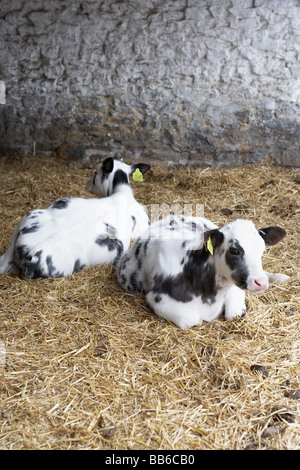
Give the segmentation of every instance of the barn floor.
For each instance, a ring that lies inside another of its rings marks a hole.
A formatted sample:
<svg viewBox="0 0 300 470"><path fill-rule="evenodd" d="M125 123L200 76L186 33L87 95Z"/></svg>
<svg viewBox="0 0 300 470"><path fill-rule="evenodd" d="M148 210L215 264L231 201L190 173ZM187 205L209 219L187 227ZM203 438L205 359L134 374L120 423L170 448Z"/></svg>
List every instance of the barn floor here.
<svg viewBox="0 0 300 470"><path fill-rule="evenodd" d="M186 450L215 449L300 449L300 348L299 325L300 319L299 232L299 174L270 165L229 170L171 169L153 167L141 183L133 183L136 197L142 204L204 203L204 215L220 225L239 217L252 219L258 228L277 224L287 230L287 237L276 246L268 248L264 256L264 266L267 271L287 273L293 279L284 285L272 285L263 295L247 294L248 312L242 319L229 323L223 319L188 330L181 330L169 323L154 316L145 304L143 296L135 297L124 292L117 283L113 266L91 267L66 278L23 281L18 275L0 274L0 449L110 449L114 450L165 449ZM93 170L70 168L64 161L38 158L8 159L4 156L0 161L0 254L5 251L13 231L23 215L31 209L45 207L56 198L70 196L90 197L83 189Z"/></svg>

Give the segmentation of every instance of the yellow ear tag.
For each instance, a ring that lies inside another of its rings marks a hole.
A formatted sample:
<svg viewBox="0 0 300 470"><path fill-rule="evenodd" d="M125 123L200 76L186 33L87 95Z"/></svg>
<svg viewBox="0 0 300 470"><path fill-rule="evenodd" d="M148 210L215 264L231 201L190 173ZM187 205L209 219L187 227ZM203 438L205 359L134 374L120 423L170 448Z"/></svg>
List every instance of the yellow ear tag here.
<svg viewBox="0 0 300 470"><path fill-rule="evenodd" d="M133 174L133 180L136 181L143 181L143 176L138 167Z"/></svg>
<svg viewBox="0 0 300 470"><path fill-rule="evenodd" d="M212 254L210 255L213 255L213 247L211 239L211 237L209 237L206 245L206 251L208 251Z"/></svg>

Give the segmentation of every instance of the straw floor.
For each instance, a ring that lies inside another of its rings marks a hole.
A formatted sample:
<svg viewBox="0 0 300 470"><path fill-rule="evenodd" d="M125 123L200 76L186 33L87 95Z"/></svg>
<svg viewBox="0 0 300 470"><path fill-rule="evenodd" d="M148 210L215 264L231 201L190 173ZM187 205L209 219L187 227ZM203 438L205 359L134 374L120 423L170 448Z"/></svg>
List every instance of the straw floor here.
<svg viewBox="0 0 300 470"><path fill-rule="evenodd" d="M252 219L258 228L277 224L287 230L287 237L276 246L268 248L264 256L264 266L267 271L287 273L292 279L287 284L273 285L262 295L247 294L248 310L244 318L228 323L223 318L186 331L154 316L145 304L144 296L130 296L117 285L114 266L91 267L66 278L23 281L18 275L0 274L0 449L159 449L163 450L240 449L300 449L300 348L299 325L300 316L299 281L299 175L270 165L229 170L173 169L154 167L144 178L144 183L134 183L135 196L144 204L204 204L204 215L217 223L222 224L239 217ZM93 170L71 168L61 160L31 158L11 159L0 158L0 254L5 251L13 231L23 215L32 208L43 208L57 198L65 196L91 197L83 189Z"/></svg>

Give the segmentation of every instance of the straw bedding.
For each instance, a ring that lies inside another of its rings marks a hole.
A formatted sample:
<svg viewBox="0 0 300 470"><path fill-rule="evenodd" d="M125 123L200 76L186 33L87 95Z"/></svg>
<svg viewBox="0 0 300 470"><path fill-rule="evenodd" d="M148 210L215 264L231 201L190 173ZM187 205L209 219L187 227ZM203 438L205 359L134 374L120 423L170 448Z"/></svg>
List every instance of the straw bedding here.
<svg viewBox="0 0 300 470"><path fill-rule="evenodd" d="M171 449L179 450L222 449L300 449L299 400L300 396L299 279L299 175L270 165L221 170L152 168L141 183L134 184L136 198L145 205L168 203L204 204L204 215L220 225L238 217L251 218L258 228L275 224L287 229L287 236L280 244L268 249L264 256L265 270L289 274L292 279L288 284L273 285L262 295L247 294L248 311L244 318L228 323L223 318L186 331L154 316L145 304L144 296L127 295L116 282L115 268L111 266L90 267L66 278L23 281L18 275L0 274L0 449ZM45 207L56 198L70 196L91 197L85 193L85 184L92 170L70 168L64 161L32 158L10 159L3 157L0 161L1 196L0 213L0 253L4 253L16 224L28 210Z"/></svg>

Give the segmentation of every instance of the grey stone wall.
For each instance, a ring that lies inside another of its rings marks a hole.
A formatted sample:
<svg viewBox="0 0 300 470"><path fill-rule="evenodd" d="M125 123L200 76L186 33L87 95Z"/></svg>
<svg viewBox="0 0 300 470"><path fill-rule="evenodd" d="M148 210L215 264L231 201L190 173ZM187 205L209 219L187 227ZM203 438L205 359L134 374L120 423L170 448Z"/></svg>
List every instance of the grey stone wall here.
<svg viewBox="0 0 300 470"><path fill-rule="evenodd" d="M133 157L203 165L229 165L270 160L282 165L300 166L300 0L295 0L75 0L0 0L0 79L6 84L6 104L0 104L0 153L26 153L48 154L56 151L69 157L82 157L96 152L105 154L113 151Z"/></svg>

